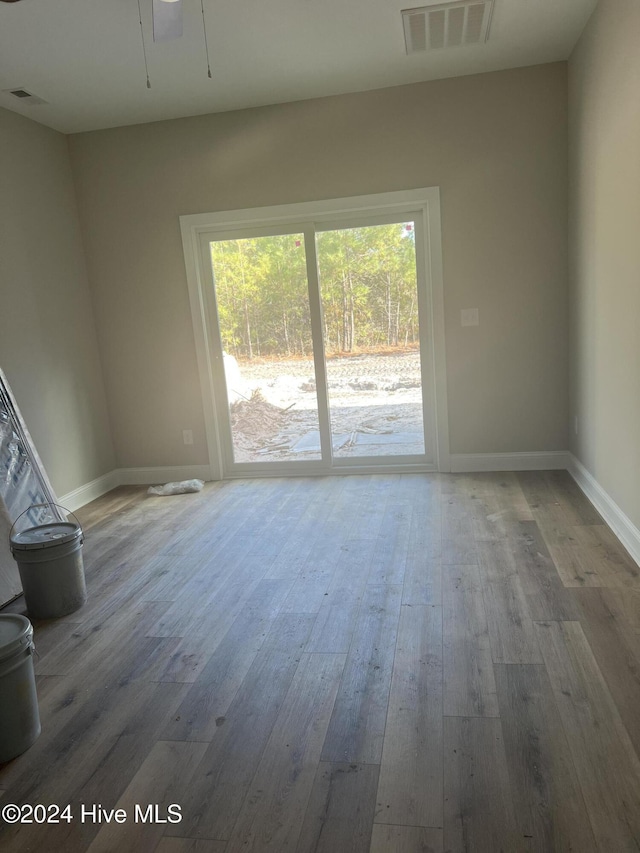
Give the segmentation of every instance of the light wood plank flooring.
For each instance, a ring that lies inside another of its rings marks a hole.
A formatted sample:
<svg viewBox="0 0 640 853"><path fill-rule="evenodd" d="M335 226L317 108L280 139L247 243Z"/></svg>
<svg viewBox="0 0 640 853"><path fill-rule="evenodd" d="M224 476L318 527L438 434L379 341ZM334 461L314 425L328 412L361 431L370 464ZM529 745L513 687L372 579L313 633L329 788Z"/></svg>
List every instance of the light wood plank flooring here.
<svg viewBox="0 0 640 853"><path fill-rule="evenodd" d="M405 853L559 851L618 853L640 850L640 571L565 472L516 474L358 476L209 483L201 494L152 499L137 487L117 490L81 510L89 601L79 612L35 627L42 735L27 753L0 769L0 803L71 805L72 823L0 825L2 851L158 853ZM126 823L81 821L81 804L124 810ZM153 805L164 819L170 804L181 806L180 823L137 822L135 807Z"/></svg>

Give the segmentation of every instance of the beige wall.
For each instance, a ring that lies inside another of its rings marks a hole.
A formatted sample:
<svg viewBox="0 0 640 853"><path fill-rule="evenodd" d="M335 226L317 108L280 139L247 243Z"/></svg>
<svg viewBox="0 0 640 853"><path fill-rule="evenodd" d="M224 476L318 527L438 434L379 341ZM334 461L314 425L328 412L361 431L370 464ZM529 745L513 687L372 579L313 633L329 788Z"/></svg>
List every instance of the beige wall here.
<svg viewBox="0 0 640 853"><path fill-rule="evenodd" d="M60 496L113 469L114 462L102 377L81 240L66 136L0 108L0 360L53 485Z"/></svg>
<svg viewBox="0 0 640 853"><path fill-rule="evenodd" d="M70 143L119 466L175 465L207 462L204 424L178 219L179 215L431 186L441 187L451 451L457 453L564 450L567 444L568 355L567 350L566 63L541 66L243 111L74 135ZM460 328L460 308L479 307L480 327ZM182 428L194 429L194 447L182 445Z"/></svg>
<svg viewBox="0 0 640 853"><path fill-rule="evenodd" d="M640 4L635 0L601 0L569 62L570 144L570 243L571 295L571 445L575 454L634 523L640 527L640 53L637 42L640 31ZM573 417L578 416L578 435L573 429Z"/></svg>

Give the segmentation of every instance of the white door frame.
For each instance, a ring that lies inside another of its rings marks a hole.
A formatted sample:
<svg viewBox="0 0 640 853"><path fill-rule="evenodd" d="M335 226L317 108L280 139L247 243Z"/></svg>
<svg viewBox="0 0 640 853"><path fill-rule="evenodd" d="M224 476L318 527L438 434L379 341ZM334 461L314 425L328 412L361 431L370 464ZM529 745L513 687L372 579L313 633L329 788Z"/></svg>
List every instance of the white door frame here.
<svg viewBox="0 0 640 853"><path fill-rule="evenodd" d="M303 223L320 224L352 215L399 214L418 210L422 212L423 239L416 242L416 262L424 274L431 327L425 330L432 369L433 396L435 427L435 466L403 464L399 456L397 465L384 464L384 471L450 470L450 464L445 347L444 304L439 187L427 188L320 201L181 216L180 222L203 404L208 450L212 479L220 479L230 474L223 460L222 445L218 427L212 346L217 324L214 300L210 285L211 275L201 251L200 235L210 232L226 232L241 228L271 228ZM351 472L367 473L367 467L349 468ZM294 466L292 473L314 473ZM273 475L282 476L287 472L279 466ZM318 469L317 473L328 473L326 469ZM418 250L419 241L423 244L423 251Z"/></svg>

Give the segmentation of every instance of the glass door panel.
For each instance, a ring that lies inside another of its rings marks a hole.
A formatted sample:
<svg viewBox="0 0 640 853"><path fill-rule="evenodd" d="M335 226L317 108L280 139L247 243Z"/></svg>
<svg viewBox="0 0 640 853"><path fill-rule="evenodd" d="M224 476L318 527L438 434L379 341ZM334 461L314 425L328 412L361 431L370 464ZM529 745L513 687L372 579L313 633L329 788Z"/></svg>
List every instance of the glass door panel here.
<svg viewBox="0 0 640 853"><path fill-rule="evenodd" d="M425 453L425 445L414 221L319 231L315 236L322 308L322 317L333 457L341 461L356 457L420 456Z"/></svg>
<svg viewBox="0 0 640 853"><path fill-rule="evenodd" d="M230 438L234 463L255 463L300 462L321 459L320 438L304 235L299 233L210 241L210 249L227 394Z"/></svg>

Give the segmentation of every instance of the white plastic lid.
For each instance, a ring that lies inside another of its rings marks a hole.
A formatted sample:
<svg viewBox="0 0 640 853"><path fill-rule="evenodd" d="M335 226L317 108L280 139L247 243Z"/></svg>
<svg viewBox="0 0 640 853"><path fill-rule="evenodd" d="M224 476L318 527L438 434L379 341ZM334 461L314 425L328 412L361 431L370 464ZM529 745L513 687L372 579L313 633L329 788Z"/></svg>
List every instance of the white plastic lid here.
<svg viewBox="0 0 640 853"><path fill-rule="evenodd" d="M24 647L31 645L33 633L33 628L29 620L24 616L17 614L0 614L0 660L10 657Z"/></svg>
<svg viewBox="0 0 640 853"><path fill-rule="evenodd" d="M17 550L31 550L49 547L66 543L78 538L82 533L81 527L73 522L52 522L30 528L11 536L11 547Z"/></svg>

